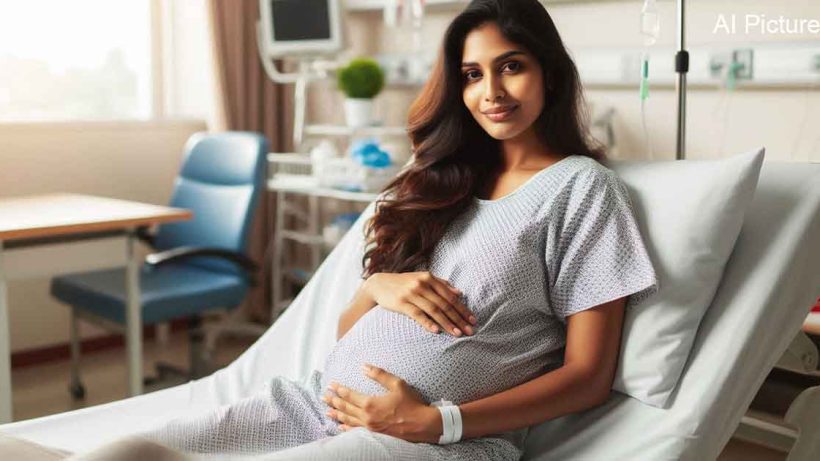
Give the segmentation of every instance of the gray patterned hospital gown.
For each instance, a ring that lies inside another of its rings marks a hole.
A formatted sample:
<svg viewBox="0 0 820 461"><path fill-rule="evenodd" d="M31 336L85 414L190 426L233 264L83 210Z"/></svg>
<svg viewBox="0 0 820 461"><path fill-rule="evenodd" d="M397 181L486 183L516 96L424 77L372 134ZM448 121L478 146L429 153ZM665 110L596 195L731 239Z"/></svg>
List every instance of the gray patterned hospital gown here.
<svg viewBox="0 0 820 461"><path fill-rule="evenodd" d="M404 379L429 402L443 398L459 404L486 397L537 377L562 365L566 334L566 316L630 294L628 309L655 291L658 283L638 229L625 186L611 170L586 156L572 155L536 173L512 193L496 200L475 199L470 208L450 225L434 251L428 269L463 292L463 300L478 318L475 335L458 337L444 333L432 334L412 319L377 306L361 317L333 348L321 371L315 370L306 385L279 378L273 379L265 394L255 396L202 417L176 420L155 433L154 437L180 450L202 453L276 453L283 456L263 459L322 459L336 437L358 438L357 443L335 447L349 452L334 451L332 459L390 459L515 460L521 456L527 428L447 445L415 443L361 429L340 435L336 422L324 415L328 407L319 399L331 380L372 396L387 392L359 370L362 363L372 363ZM296 453L307 453L307 458L297 458Z"/></svg>

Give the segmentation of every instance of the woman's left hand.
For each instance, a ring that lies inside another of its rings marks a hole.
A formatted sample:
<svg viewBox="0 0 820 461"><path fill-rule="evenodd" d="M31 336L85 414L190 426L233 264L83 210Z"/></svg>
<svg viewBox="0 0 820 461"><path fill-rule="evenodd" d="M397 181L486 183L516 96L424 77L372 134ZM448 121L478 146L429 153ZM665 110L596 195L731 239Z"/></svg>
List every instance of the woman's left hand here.
<svg viewBox="0 0 820 461"><path fill-rule="evenodd" d="M413 442L437 443L442 433L441 415L438 409L425 403L418 393L403 380L388 372L377 367L364 365L364 373L389 391L384 395L376 396L366 395L332 382L329 387L337 395L325 394L322 398L331 408L326 414L341 423L340 429L345 431L355 427L364 427L370 431L382 433Z"/></svg>

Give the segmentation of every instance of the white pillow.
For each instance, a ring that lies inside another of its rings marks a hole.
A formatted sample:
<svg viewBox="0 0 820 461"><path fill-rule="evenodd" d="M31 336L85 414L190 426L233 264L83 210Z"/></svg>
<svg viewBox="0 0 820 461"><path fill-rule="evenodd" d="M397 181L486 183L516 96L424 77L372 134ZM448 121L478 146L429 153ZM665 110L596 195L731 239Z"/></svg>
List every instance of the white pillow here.
<svg viewBox="0 0 820 461"><path fill-rule="evenodd" d="M664 408L677 384L691 349L699 324L714 296L726 264L740 231L746 210L755 191L765 149L761 149L722 159L649 162L617 161L602 162L621 178L629 191L636 219L658 278L658 291L627 311L624 322L620 360L613 388L653 406Z"/></svg>

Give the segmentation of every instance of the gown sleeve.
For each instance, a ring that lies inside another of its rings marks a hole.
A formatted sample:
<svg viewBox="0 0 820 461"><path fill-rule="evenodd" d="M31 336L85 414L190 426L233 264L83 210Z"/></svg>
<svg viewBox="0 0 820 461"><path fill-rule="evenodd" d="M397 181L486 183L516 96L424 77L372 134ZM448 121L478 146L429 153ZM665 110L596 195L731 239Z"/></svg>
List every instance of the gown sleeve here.
<svg viewBox="0 0 820 461"><path fill-rule="evenodd" d="M546 248L546 261L548 290L551 313L565 323L568 316L628 295L627 309L631 308L657 291L657 278L636 221L627 189L615 173L608 169L594 169L578 179L563 204L563 212L559 213L548 234Z"/></svg>

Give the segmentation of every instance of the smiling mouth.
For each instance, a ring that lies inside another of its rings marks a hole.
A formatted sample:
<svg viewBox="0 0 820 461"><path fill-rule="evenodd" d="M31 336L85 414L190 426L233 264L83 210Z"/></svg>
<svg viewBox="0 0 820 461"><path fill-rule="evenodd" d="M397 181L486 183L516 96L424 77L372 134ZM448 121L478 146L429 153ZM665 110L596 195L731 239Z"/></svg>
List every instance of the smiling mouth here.
<svg viewBox="0 0 820 461"><path fill-rule="evenodd" d="M499 122L504 120L508 118L517 110L519 106L514 106L514 107L504 112L497 113L493 114L484 114L486 117L495 122Z"/></svg>

